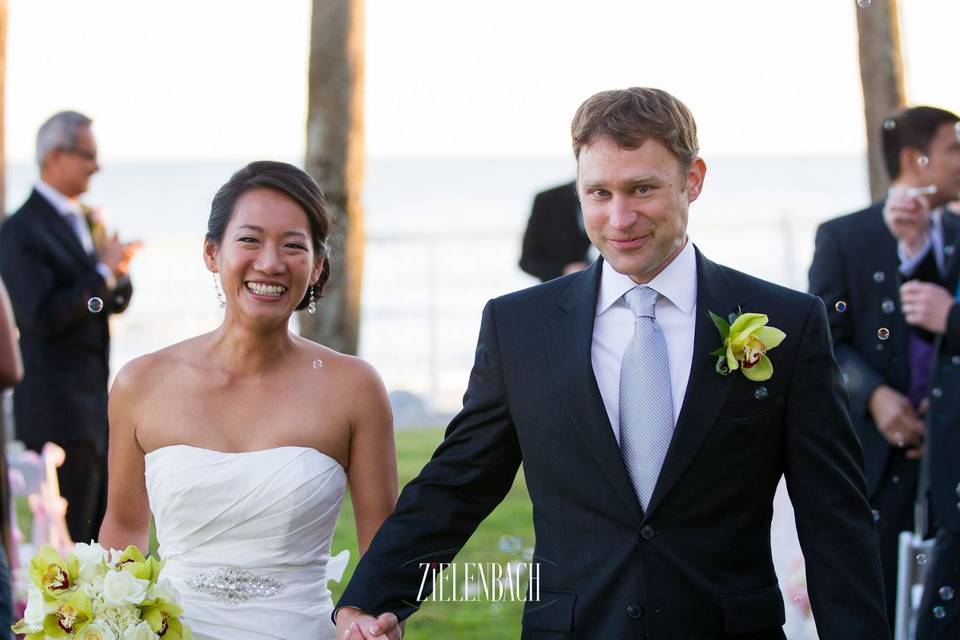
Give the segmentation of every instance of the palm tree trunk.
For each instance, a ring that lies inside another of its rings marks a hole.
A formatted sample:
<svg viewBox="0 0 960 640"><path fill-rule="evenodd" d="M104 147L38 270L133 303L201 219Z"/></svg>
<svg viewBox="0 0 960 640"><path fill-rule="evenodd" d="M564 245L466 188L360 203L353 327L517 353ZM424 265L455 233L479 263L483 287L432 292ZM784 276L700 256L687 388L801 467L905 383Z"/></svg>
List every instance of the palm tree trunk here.
<svg viewBox="0 0 960 640"><path fill-rule="evenodd" d="M331 237L331 275L326 287L324 298L318 303L316 314L300 313L301 334L341 352L355 354L358 346L364 240L363 221L360 199L363 177L363 115L364 43L363 30L364 0L313 0L309 77L306 170L323 186L336 227Z"/></svg>
<svg viewBox="0 0 960 640"><path fill-rule="evenodd" d="M884 120L905 105L905 95L897 0L873 0L866 6L853 5L857 12L860 67L868 145L868 163L870 192L873 202L883 198L889 185L889 179L883 160L881 142L881 130Z"/></svg>

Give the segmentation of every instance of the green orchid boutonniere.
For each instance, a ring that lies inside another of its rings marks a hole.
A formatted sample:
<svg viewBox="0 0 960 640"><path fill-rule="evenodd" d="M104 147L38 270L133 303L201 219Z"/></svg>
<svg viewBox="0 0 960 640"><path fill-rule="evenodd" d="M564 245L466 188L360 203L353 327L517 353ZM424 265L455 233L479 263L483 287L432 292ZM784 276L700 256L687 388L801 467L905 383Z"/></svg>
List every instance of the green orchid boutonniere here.
<svg viewBox="0 0 960 640"><path fill-rule="evenodd" d="M773 373L773 366L766 353L780 344L787 335L782 331L767 325L768 319L767 315L756 313L731 313L728 321L710 311L709 315L720 333L723 344L710 354L717 356L716 371L722 375L726 375L738 369L751 381L760 382L770 379Z"/></svg>

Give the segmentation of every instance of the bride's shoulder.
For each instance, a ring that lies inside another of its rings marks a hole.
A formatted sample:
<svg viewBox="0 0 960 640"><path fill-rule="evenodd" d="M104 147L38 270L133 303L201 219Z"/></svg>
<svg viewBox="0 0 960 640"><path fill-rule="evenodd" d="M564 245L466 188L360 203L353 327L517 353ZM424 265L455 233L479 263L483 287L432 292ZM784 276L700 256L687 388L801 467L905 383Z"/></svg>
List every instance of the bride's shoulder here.
<svg viewBox="0 0 960 640"><path fill-rule="evenodd" d="M382 384L379 373L372 365L362 358L342 353L301 336L294 336L297 349L302 355L297 358L311 359L314 368L320 368L337 373L330 378L355 389L358 383L373 383L378 385Z"/></svg>
<svg viewBox="0 0 960 640"><path fill-rule="evenodd" d="M141 390L155 388L161 381L171 379L171 374L179 374L193 367L197 350L205 336L198 336L169 346L154 352L142 355L129 361L118 371L113 384L112 392L123 392L127 390Z"/></svg>

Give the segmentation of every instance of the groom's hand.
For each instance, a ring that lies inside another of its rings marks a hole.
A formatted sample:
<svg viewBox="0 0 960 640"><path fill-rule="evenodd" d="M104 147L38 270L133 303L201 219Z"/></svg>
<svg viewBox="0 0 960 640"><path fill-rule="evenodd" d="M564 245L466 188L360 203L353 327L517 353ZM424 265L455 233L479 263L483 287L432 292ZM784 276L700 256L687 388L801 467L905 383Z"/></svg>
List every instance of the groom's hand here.
<svg viewBox="0 0 960 640"><path fill-rule="evenodd" d="M388 612L382 614L376 618L354 607L345 606L338 610L336 616L337 640L401 640L403 635L403 628L395 614Z"/></svg>
<svg viewBox="0 0 960 640"><path fill-rule="evenodd" d="M879 385L869 398L869 408L877 428L890 445L900 448L916 448L921 446L923 442L925 429L922 421L914 410L907 397L886 385Z"/></svg>

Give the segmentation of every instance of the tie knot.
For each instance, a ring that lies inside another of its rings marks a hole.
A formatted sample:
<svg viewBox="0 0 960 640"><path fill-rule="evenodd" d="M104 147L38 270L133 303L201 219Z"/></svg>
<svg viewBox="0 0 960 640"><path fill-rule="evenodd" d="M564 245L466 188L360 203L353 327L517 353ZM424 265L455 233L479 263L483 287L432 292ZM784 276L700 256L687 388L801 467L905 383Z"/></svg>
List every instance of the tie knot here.
<svg viewBox="0 0 960 640"><path fill-rule="evenodd" d="M624 300L636 317L642 317L655 318L655 306L660 294L655 290L646 286L637 286L624 294Z"/></svg>

